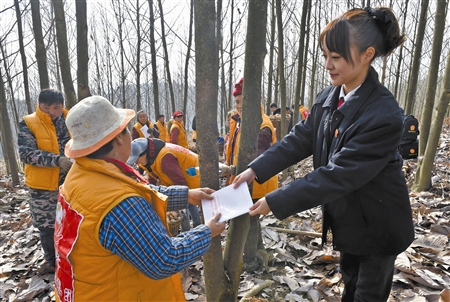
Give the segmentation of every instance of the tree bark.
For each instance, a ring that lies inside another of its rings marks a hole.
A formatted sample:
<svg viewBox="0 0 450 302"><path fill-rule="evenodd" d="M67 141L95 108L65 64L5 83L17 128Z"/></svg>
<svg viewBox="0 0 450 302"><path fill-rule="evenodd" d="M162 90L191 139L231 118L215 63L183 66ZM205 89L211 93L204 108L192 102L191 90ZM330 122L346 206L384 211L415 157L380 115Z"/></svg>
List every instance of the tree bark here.
<svg viewBox="0 0 450 302"><path fill-rule="evenodd" d="M433 110L436 94L436 89L439 70L440 58L442 50L443 39L445 26L447 1L442 0L437 2L435 18L434 36L433 41L431 59L428 71L428 80L423 109L421 118L419 140L419 156L424 154L426 147L430 131L430 127L433 114Z"/></svg>
<svg viewBox="0 0 450 302"><path fill-rule="evenodd" d="M58 51L61 70L61 74L64 87L65 96L66 100L66 108L70 108L69 109L75 105L77 101L72 78L71 72L70 61L68 52L67 35L66 27L63 4L62 0L51 0L54 8L56 24L56 28L58 45Z"/></svg>
<svg viewBox="0 0 450 302"><path fill-rule="evenodd" d="M38 68L39 77L41 90L49 87L49 80L47 67L46 50L43 38L41 21L40 14L40 5L39 0L30 0L31 4L32 20L34 36L36 48L36 57Z"/></svg>
<svg viewBox="0 0 450 302"><path fill-rule="evenodd" d="M78 91L78 101L79 101L91 95L89 87L89 77L88 64L89 60L88 53L88 43L87 34L88 30L87 23L87 15L86 0L75 0L76 12L77 36L77 59L78 67L77 71Z"/></svg>

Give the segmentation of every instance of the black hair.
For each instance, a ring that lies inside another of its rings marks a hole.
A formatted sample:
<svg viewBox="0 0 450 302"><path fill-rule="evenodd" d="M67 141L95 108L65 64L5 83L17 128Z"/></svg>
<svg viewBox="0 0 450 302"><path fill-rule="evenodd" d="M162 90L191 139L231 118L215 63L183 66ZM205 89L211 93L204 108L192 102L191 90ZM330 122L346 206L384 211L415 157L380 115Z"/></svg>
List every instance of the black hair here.
<svg viewBox="0 0 450 302"><path fill-rule="evenodd" d="M49 106L55 104L60 104L64 105L64 98L63 94L59 91L54 89L48 88L47 89L43 89L40 93L38 99L39 104L43 104Z"/></svg>
<svg viewBox="0 0 450 302"><path fill-rule="evenodd" d="M277 104L275 103L271 103L270 106L270 108L278 108Z"/></svg>
<svg viewBox="0 0 450 302"><path fill-rule="evenodd" d="M162 117L165 117L165 115L161 114L158 116L158 119Z"/></svg>
<svg viewBox="0 0 450 302"><path fill-rule="evenodd" d="M113 149L113 142L115 138L113 138L113 139L101 147L96 151L86 156L89 158L96 159L98 159L102 158L106 155ZM127 130L127 127L124 127L120 134L125 134Z"/></svg>
<svg viewBox="0 0 450 302"><path fill-rule="evenodd" d="M378 57L384 57L390 54L405 41L405 35L400 33L399 25L397 20L391 9L387 7L381 7L373 8L367 7L363 9L358 8L347 11L346 13L330 22L319 35L319 47L323 50L325 45L331 52L335 52L339 54L349 63L354 64L350 50L354 45L360 54L372 46L376 51L372 60Z"/></svg>

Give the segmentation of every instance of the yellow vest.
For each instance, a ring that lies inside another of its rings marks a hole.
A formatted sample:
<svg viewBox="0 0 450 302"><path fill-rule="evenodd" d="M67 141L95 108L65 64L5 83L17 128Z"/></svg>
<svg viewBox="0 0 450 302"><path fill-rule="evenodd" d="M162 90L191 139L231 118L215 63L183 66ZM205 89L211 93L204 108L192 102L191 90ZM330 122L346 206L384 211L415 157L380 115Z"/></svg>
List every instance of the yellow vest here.
<svg viewBox="0 0 450 302"><path fill-rule="evenodd" d="M57 135L56 137L56 130L50 116L41 110L38 105L35 112L23 118L27 126L35 136L38 149L50 152L56 154L60 154ZM25 182L27 186L34 189L47 190L53 191L58 189L58 183L59 179L60 167L44 167L25 164L24 172L26 177ZM63 108L64 120L68 111Z"/></svg>
<svg viewBox="0 0 450 302"><path fill-rule="evenodd" d="M160 179L162 185L166 186L175 185L173 181L163 172L162 167L162 160L165 155L169 154L173 154L177 159L183 174L187 182L187 186L191 189L200 188L200 174L198 170L195 176L191 176L187 173L186 169L199 166L198 155L185 148L171 143L166 143L166 146L161 149L151 167L152 172Z"/></svg>
<svg viewBox="0 0 450 302"><path fill-rule="evenodd" d="M235 131L238 123L232 119L233 122L230 122L230 134L227 145L226 150L226 159L227 165L233 164L233 165L237 166L238 158L240 135L240 130L237 134L236 141L234 147L234 152L233 161L231 161L231 156L233 149L232 142L234 138L236 131ZM278 188L278 176L276 175L271 178L262 184L260 184L255 181L253 181L252 199L258 199L263 197L267 194L273 191ZM275 130L272 123L269 118L266 114L262 113L262 123L260 129L267 127L271 129L272 135L272 144L276 143L276 137ZM227 185L232 183L235 177L236 176L232 175L227 179Z"/></svg>
<svg viewBox="0 0 450 302"><path fill-rule="evenodd" d="M160 134L159 139L160 139L166 142L170 142L170 139L166 125L162 125L162 123L158 120L156 123L158 130Z"/></svg>
<svg viewBox="0 0 450 302"><path fill-rule="evenodd" d="M145 136L142 131L141 128L144 126L139 122L137 122L133 127L138 133L141 138L145 137ZM153 128L153 124L149 121L147 121L146 124L148 128Z"/></svg>
<svg viewBox="0 0 450 302"><path fill-rule="evenodd" d="M188 149L188 145L186 132L182 123L178 123L177 121L173 120L172 125L170 129L170 134L172 134L173 129L177 128L179 131L178 138L178 142L177 144L187 149Z"/></svg>
<svg viewBox="0 0 450 302"><path fill-rule="evenodd" d="M126 175L114 165L103 160L91 159L84 157L76 160L60 190L60 197L58 202L55 232L55 246L57 254L57 263L55 275L55 295L56 301L65 301L63 296L71 296L71 301L185 301L184 294L179 273L167 278L156 280L147 277L131 264L102 246L99 239L99 230L104 217L118 204L126 198L133 196L140 196L146 199L153 206L168 230L166 219L167 197Z"/></svg>

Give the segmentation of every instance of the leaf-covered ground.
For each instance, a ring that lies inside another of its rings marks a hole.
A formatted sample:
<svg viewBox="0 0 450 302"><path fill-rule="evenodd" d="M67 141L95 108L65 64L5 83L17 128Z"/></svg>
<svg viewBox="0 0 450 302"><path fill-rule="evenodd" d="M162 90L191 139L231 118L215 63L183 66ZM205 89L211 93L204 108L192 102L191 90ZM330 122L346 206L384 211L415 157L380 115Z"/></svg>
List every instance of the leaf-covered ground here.
<svg viewBox="0 0 450 302"><path fill-rule="evenodd" d="M340 301L343 285L339 271L339 253L332 250L330 245L320 249L321 212L318 207L280 221L269 215L262 218L263 234L267 254L262 257L265 263L264 268L251 274L244 272L241 276L240 297L253 290L253 294L249 301ZM416 233L416 238L409 248L397 257L393 286L389 301L433 301L450 302L450 221L450 161L450 132L448 126L444 126L440 144L437 152L433 174L433 188L430 192L411 193L410 198ZM53 286L54 275L39 269L44 262L43 253L40 246L38 230L32 226L27 200L28 192L25 186L11 187L10 180L4 174L0 180L0 301L54 301ZM188 301L206 301L202 262L199 261L183 272L185 295ZM311 161L308 159L296 166L291 174L281 185L287 184L311 171ZM413 181L416 170L416 160L409 160L404 163L405 176L409 185Z"/></svg>

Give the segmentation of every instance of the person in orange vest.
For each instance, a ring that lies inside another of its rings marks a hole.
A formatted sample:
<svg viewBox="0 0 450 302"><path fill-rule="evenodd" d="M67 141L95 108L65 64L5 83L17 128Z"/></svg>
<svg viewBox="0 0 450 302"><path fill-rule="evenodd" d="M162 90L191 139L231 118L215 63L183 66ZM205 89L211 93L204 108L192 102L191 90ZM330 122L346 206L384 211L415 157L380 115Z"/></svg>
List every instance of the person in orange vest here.
<svg viewBox="0 0 450 302"><path fill-rule="evenodd" d="M159 132L150 121L147 114L142 110L139 110L137 114L137 121L135 125L133 126L132 131L132 139L135 139L141 137L154 137L158 138L160 134ZM143 128L146 128L146 133L143 132Z"/></svg>
<svg viewBox="0 0 450 302"><path fill-rule="evenodd" d="M179 145L187 149L189 148L188 143L186 131L184 127L184 120L183 122L184 113L181 111L175 111L173 114L172 118L173 118L172 124L170 130L170 141L171 143Z"/></svg>
<svg viewBox="0 0 450 302"><path fill-rule="evenodd" d="M261 269L263 264L259 255L258 250L265 251L262 239L259 216L252 216L250 219L250 228L244 248L243 265L243 270L251 272ZM242 78L239 82L235 84L233 94L235 98L235 107L238 112L231 117L230 128L230 134L229 141L226 148L226 164L229 166L236 166L238 158L240 135L240 130L242 110L242 92L244 79ZM271 120L267 115L263 113L263 108L261 108L262 121L258 138L258 155L261 154L276 142L276 135ZM253 182L252 198L254 202L274 190L278 188L278 178L275 176L262 184L258 184L257 182ZM227 179L227 184L231 184L236 176L231 174Z"/></svg>
<svg viewBox="0 0 450 302"><path fill-rule="evenodd" d="M190 190L186 186L156 187L147 184L146 180L131 167L125 163L131 153L131 135L126 126L135 115L134 110L116 108L106 99L100 96L90 96L77 103L68 114L66 124L73 138L65 145L65 156L76 159L60 190L56 214L55 233L55 247L57 254L55 278L55 301L186 301L179 272L197 261L208 251L213 237L219 235L225 229L225 223L218 223L220 214L190 231L180 234L175 238L170 236L166 215L167 210L177 210L185 207L187 203L200 204L202 198L211 199L212 190L207 188Z"/></svg>
<svg viewBox="0 0 450 302"><path fill-rule="evenodd" d="M157 121L154 125L154 128L159 131L159 136L158 138L166 142L170 142L170 139L167 128L167 125L165 121L165 116L161 114L161 116L160 114Z"/></svg>
<svg viewBox="0 0 450 302"><path fill-rule="evenodd" d="M300 105L299 108L299 122L306 119L308 117L309 113L309 112L308 108L303 105Z"/></svg>
<svg viewBox="0 0 450 302"><path fill-rule="evenodd" d="M139 138L132 141L132 147L130 155L127 161L128 165L138 164L140 169L147 172L150 177L157 178L162 186L183 185L193 189L200 187L200 174L198 169L199 165L198 155L187 149L175 144L167 143L159 139L149 138ZM200 214L197 205L188 204L187 208L193 223L193 227L200 225ZM186 231L190 229L189 217L184 219L181 226L182 231Z"/></svg>
<svg viewBox="0 0 450 302"><path fill-rule="evenodd" d="M65 120L68 111L64 109L64 97L62 93L54 89L45 89L40 92L36 112L23 117L23 119L19 124L18 141L20 158L25 165L25 183L29 187L30 197L28 201L34 225L39 231L41 244L46 262L39 268L39 272L54 272L55 263L54 232L55 217L58 194L58 186L62 184L72 164L71 160L64 156L64 146L70 139Z"/></svg>

